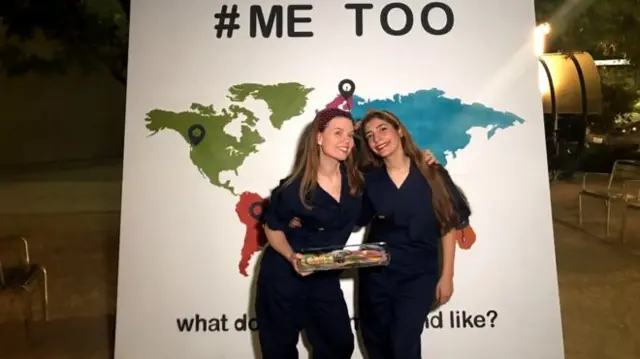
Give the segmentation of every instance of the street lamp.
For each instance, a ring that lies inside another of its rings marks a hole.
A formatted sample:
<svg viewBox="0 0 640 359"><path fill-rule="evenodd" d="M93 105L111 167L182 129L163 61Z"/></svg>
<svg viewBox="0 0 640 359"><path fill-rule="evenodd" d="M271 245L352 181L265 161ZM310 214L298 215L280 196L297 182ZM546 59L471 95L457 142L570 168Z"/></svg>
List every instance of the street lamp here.
<svg viewBox="0 0 640 359"><path fill-rule="evenodd" d="M535 48L537 56L541 56L544 53L545 49L546 36L550 33L551 27L549 23L544 23L537 26L535 30Z"/></svg>
<svg viewBox="0 0 640 359"><path fill-rule="evenodd" d="M544 23L539 25L535 28L534 34L534 38L536 55L539 57L543 55L545 50L545 44L546 36L550 33L551 29L550 25L548 23ZM540 91L542 95L547 95L550 91L550 87L549 80L547 76L546 72L541 64L539 64L538 85Z"/></svg>

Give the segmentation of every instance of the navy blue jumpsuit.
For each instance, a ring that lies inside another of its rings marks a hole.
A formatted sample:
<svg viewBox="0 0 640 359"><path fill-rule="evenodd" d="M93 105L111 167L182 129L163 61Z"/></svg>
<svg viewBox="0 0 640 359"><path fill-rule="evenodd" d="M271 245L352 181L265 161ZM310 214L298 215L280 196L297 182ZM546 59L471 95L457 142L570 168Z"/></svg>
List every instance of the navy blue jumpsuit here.
<svg viewBox="0 0 640 359"><path fill-rule="evenodd" d="M439 276L439 251L442 237L432 204L431 188L416 166L412 163L408 176L398 189L384 167L375 168L365 174L366 189L361 224L370 216L371 222L366 242L387 242L391 257L389 266L360 269L358 290L360 326L365 347L370 359L421 359L421 335L425 326L425 320L435 300L435 291ZM464 203L460 194L445 170L440 167L457 208L462 209L459 213L461 226L468 221L469 207L458 208Z"/></svg>
<svg viewBox="0 0 640 359"><path fill-rule="evenodd" d="M300 331L304 329L312 348L312 358L317 359L350 359L354 350L354 339L349 314L339 280L340 271L317 272L305 277L298 275L288 260L268 245L262 257L258 279L255 305L259 336L263 359L298 359L297 345ZM318 185L310 197L311 210L304 208L299 198L300 179L289 186L276 188L263 215L263 219L270 229L283 231L294 252L309 248L336 245L345 245L361 213L362 195L350 196L346 172L342 167L342 184L340 203ZM295 216L301 220L301 228L291 228L288 224Z"/></svg>

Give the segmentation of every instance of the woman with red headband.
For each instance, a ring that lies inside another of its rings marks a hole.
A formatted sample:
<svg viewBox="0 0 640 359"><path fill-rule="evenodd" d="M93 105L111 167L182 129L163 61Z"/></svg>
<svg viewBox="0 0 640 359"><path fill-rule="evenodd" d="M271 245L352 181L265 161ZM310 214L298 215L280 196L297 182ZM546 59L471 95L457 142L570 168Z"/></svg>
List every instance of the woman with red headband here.
<svg viewBox="0 0 640 359"><path fill-rule="evenodd" d="M258 325L258 332L263 359L298 359L297 345L300 331L304 329L312 348L312 357L316 359L350 359L354 350L354 338L347 306L340 286L338 270L312 274L299 272L296 261L302 248L345 245L361 212L363 178L356 165L352 152L354 145L354 122L349 112L338 109L327 109L317 113L310 130L304 135L300 156L291 174L272 192L269 203L263 215L265 230L269 243L263 254L258 276L255 308ZM289 223L294 218L298 218L303 225L297 226Z"/></svg>

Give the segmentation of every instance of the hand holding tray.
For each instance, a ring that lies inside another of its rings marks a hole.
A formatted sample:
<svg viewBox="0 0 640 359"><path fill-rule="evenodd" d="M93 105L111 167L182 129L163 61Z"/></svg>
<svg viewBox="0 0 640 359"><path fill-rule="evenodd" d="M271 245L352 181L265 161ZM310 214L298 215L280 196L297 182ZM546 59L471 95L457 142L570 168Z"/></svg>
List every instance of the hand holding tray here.
<svg viewBox="0 0 640 359"><path fill-rule="evenodd" d="M312 271L339 270L351 268L358 268L376 266L386 266L390 261L390 256L385 243L370 243L372 244L349 245L345 246L329 247L306 250L302 252L303 257L298 260L298 268L302 271Z"/></svg>

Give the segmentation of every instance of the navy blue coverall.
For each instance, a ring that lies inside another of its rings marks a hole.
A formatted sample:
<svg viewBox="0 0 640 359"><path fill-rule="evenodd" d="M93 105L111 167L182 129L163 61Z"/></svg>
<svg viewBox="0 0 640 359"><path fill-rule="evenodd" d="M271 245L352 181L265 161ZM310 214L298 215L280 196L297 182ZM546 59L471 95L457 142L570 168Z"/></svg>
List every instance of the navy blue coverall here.
<svg viewBox="0 0 640 359"><path fill-rule="evenodd" d="M365 347L370 359L421 359L421 335L425 326L425 320L435 300L435 291L440 274L439 251L442 237L432 204L431 188L416 166L412 164L409 174L398 189L384 167L375 168L365 174L366 187L361 224L371 215L371 223L366 242L386 242L390 252L390 264L386 267L365 268L359 271L359 309L360 327ZM455 207L459 213L461 226L466 225L470 211L447 172L440 165L439 169L447 182Z"/></svg>
<svg viewBox="0 0 640 359"><path fill-rule="evenodd" d="M354 338L349 314L339 280L340 271L317 272L305 277L298 275L288 260L269 246L264 251L259 272L255 305L259 336L263 359L298 359L297 345L300 331L304 329L312 348L312 358L317 359L350 359L354 350ZM289 186L276 188L263 215L263 220L270 229L283 231L294 252L310 248L337 245L345 245L355 226L361 212L362 196L350 196L346 173L343 167L341 197L339 202L317 185L311 196L312 210L304 208L299 198L300 179ZM301 227L292 229L288 223L296 216L300 219Z"/></svg>

